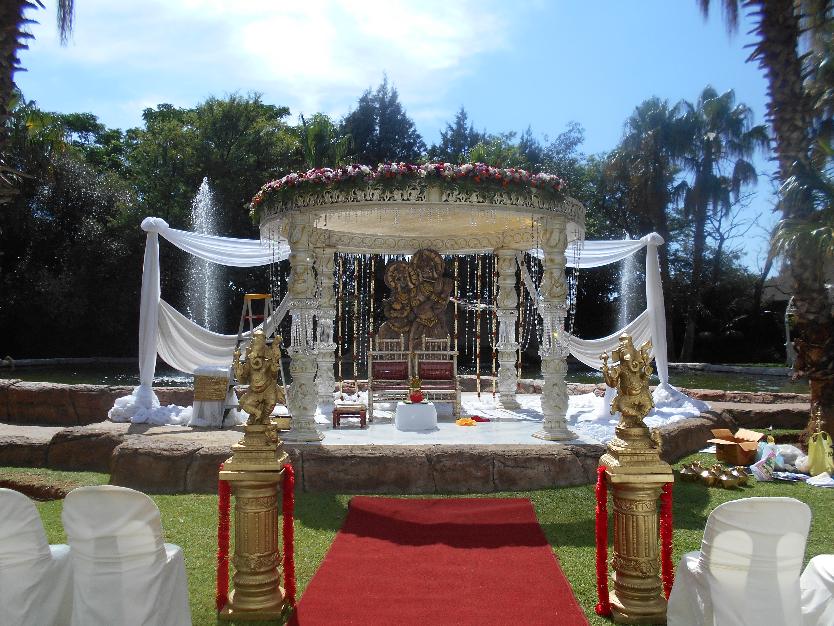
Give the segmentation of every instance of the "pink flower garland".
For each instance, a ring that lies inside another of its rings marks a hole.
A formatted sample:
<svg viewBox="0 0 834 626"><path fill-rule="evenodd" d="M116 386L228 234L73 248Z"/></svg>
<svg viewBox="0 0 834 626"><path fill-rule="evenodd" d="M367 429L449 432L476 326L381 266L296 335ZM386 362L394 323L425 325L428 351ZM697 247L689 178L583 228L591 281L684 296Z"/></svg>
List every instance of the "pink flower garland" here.
<svg viewBox="0 0 834 626"><path fill-rule="evenodd" d="M279 179L266 183L252 199L251 207L255 208L265 201L268 196L289 189L303 189L326 186L348 182L365 183L405 178L436 179L451 182L462 180L468 180L477 183L491 182L505 187L512 186L537 188L555 192L562 192L566 186L565 181L556 175L545 173L532 173L520 168L499 168L480 163L455 164L445 163L412 164L406 163L381 163L375 169L366 165L352 165L335 168L319 168L297 173L290 173Z"/></svg>

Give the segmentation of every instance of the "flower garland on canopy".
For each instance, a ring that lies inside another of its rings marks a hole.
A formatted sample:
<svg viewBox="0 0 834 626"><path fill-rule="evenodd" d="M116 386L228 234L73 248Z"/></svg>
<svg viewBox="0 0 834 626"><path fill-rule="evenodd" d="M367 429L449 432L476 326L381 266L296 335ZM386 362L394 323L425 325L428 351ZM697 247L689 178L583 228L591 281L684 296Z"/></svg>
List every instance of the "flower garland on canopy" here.
<svg viewBox="0 0 834 626"><path fill-rule="evenodd" d="M316 168L305 172L291 173L265 184L253 198L249 206L250 212L255 216L264 202L275 197L282 202L292 199L296 194L319 190L336 185L350 187L358 187L376 183L393 186L406 185L416 179L474 189L491 188L497 191L509 188L519 191L537 189L556 198L560 198L566 187L565 181L556 175L545 173L534 173L518 168L501 168L479 163L454 164L442 163L413 164L407 163L381 163L375 169L370 166L357 164L335 168Z"/></svg>

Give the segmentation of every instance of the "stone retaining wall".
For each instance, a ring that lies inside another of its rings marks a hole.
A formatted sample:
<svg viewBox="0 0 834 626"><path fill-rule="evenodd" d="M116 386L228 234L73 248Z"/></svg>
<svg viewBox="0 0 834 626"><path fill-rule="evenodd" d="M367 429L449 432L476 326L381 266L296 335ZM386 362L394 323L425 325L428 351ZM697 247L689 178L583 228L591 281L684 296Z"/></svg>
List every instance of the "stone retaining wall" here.
<svg viewBox="0 0 834 626"><path fill-rule="evenodd" d="M112 407L115 399L130 394L134 388L129 386L75 385L41 382L28 382L15 379L0 379L0 421L7 423L55 425L63 426L84 425L100 422L106 419L108 410ZM162 404L177 404L183 406L191 405L193 401L193 389L176 387L160 387L154 389Z"/></svg>
<svg viewBox="0 0 834 626"><path fill-rule="evenodd" d="M586 444L548 445L541 444L521 445L329 446L317 444L284 444L296 471L298 488L306 491L344 493L459 493L528 490L593 483L603 446ZM112 483L152 493L216 493L218 465L231 455L231 445L240 438L241 430L205 431L173 426L162 427L104 422L99 424L58 429L26 426L9 427L9 434L0 435L0 466L25 466L110 472ZM663 458L671 463L704 447L712 428L803 427L809 410L804 404L762 404L722 405L716 403L713 411L660 428ZM40 437L26 435L31 431L42 433Z"/></svg>

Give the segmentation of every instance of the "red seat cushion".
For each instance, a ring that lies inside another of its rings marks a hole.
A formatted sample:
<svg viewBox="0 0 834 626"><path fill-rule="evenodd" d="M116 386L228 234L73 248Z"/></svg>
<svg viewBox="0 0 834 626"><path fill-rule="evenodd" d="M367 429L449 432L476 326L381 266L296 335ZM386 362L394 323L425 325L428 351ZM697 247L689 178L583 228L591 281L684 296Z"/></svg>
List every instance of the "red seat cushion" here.
<svg viewBox="0 0 834 626"><path fill-rule="evenodd" d="M451 380L454 378L453 365L452 361L420 361L418 365L418 375L423 380Z"/></svg>
<svg viewBox="0 0 834 626"><path fill-rule="evenodd" d="M408 363L404 361L376 361L372 363L372 374L374 379L381 380L408 380Z"/></svg>

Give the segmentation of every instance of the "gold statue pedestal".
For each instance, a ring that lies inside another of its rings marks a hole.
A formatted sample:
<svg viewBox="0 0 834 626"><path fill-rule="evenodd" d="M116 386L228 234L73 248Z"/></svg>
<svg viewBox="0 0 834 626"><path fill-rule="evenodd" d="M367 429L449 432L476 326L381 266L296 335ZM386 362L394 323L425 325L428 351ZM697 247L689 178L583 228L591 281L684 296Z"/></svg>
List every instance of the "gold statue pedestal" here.
<svg viewBox="0 0 834 626"><path fill-rule="evenodd" d="M602 456L600 463L605 466L607 479L612 488L613 503L614 555L612 559L613 588L609 596L614 622L628 624L665 624L667 603L662 588L658 534L659 522L658 501L663 485L674 480L671 466L660 459L658 448L650 436L649 429L641 423L633 426L619 425L616 429L616 437L608 444L608 453Z"/></svg>
<svg viewBox="0 0 834 626"><path fill-rule="evenodd" d="M228 481L235 498L234 518L235 550L231 560L235 570L233 577L234 589L230 594L228 603L218 615L219 619L230 621L275 620L281 617L286 604L284 590L280 585L278 531L278 502L283 474L283 465L287 459L274 424L247 424L242 440L232 447L233 455L225 464L219 475L220 479Z"/></svg>

